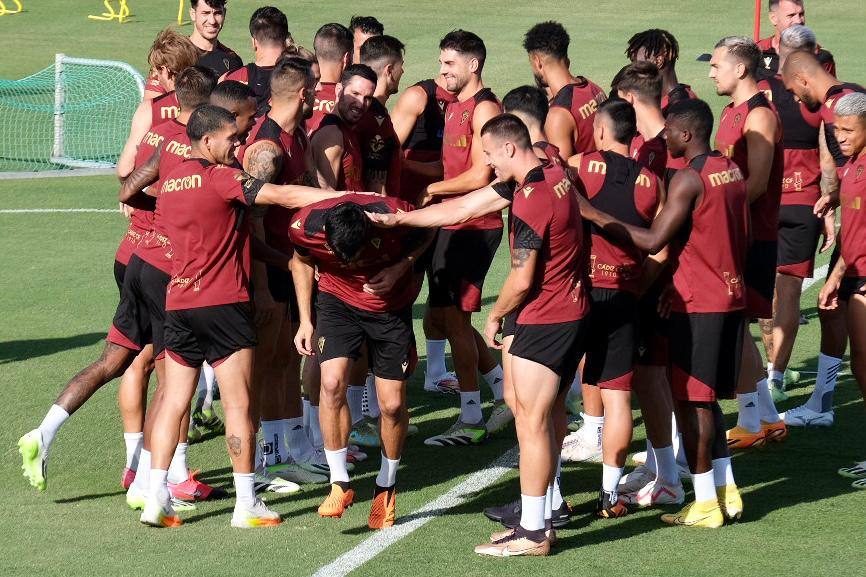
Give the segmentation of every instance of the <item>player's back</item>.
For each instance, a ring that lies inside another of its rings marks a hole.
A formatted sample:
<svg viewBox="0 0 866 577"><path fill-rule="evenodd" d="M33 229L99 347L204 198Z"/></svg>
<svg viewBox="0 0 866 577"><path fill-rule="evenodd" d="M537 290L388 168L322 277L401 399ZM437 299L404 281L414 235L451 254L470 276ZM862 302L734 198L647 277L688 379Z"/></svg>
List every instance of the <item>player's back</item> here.
<svg viewBox="0 0 866 577"><path fill-rule="evenodd" d="M332 113L336 105L336 83L330 82L321 82L315 94L313 110L312 116L306 120L307 135L312 135L320 126L325 116Z"/></svg>
<svg viewBox="0 0 866 577"><path fill-rule="evenodd" d="M608 98L600 87L586 78L579 76L575 82L568 84L559 91L550 102L550 107L559 107L567 110L573 117L577 131L577 137L574 143L574 154L596 151L593 136L593 123L598 106Z"/></svg>
<svg viewBox="0 0 866 577"><path fill-rule="evenodd" d="M234 80L248 85L256 99L257 115L264 114L267 109L268 103L270 99L270 78L275 66L260 66L254 63L250 63L225 75L225 80Z"/></svg>

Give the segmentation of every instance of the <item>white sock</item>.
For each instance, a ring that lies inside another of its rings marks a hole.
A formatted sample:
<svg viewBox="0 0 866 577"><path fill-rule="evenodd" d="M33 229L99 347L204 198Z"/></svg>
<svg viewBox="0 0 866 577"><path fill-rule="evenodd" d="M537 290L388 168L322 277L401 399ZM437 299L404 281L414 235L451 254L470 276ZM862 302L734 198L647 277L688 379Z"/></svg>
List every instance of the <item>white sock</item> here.
<svg viewBox="0 0 866 577"><path fill-rule="evenodd" d="M461 413L460 419L465 423L477 423L482 421L480 391L464 392L460 391Z"/></svg>
<svg viewBox="0 0 866 577"><path fill-rule="evenodd" d="M123 433L126 450L126 468L133 470L137 470L138 464L140 459L140 455L143 445L143 432Z"/></svg>
<svg viewBox="0 0 866 577"><path fill-rule="evenodd" d="M709 501L717 501L716 488L714 480L714 471L711 470L704 473L698 474L692 474L694 493L695 491L695 500L698 502Z"/></svg>
<svg viewBox="0 0 866 577"><path fill-rule="evenodd" d="M367 382L365 385L368 403L368 413L371 418L378 419L381 413L380 410L374 378L368 378Z"/></svg>
<svg viewBox="0 0 866 577"><path fill-rule="evenodd" d="M784 372L774 370L770 370L768 373L768 380L773 381L780 383L783 383L784 376Z"/></svg>
<svg viewBox="0 0 866 577"><path fill-rule="evenodd" d="M815 387L812 394L806 403L807 407L816 412L826 412L832 410L834 393L837 380L838 373L841 367L842 359L819 353L818 360L818 366Z"/></svg>
<svg viewBox="0 0 866 577"><path fill-rule="evenodd" d="M289 453L292 459L297 462L307 460L315 450L303 426L303 416L291 419L286 419L287 427L287 435L286 435Z"/></svg>
<svg viewBox="0 0 866 577"><path fill-rule="evenodd" d="M737 399L739 407L737 426L753 433L760 431L760 418L758 408L758 393L747 393L743 394L737 394Z"/></svg>
<svg viewBox="0 0 866 577"><path fill-rule="evenodd" d="M545 524L552 519L552 514L553 490L554 492L553 484L549 484L547 490L545 499L544 516Z"/></svg>
<svg viewBox="0 0 866 577"><path fill-rule="evenodd" d="M731 458L729 457L723 457L725 458L714 459L712 462L712 469L714 477L714 482L716 487L723 487L727 485L735 485L732 467Z"/></svg>
<svg viewBox="0 0 866 577"><path fill-rule="evenodd" d="M494 401L503 401L504 374L501 365L497 365L490 371L482 375L485 381L491 389Z"/></svg>
<svg viewBox="0 0 866 577"><path fill-rule="evenodd" d="M394 486L396 482L396 475L400 462L400 458L393 460L387 458L382 452L380 468L376 481L376 485L383 488L389 488Z"/></svg>
<svg viewBox="0 0 866 577"><path fill-rule="evenodd" d="M288 433L288 419L280 419L269 421L261 421L264 443L263 452L266 466L271 466L287 462L289 454L286 445L286 440Z"/></svg>
<svg viewBox="0 0 866 577"><path fill-rule="evenodd" d="M330 471L330 483L341 482L349 482L349 475L346 467L348 447L343 448L335 451L324 449L325 454Z"/></svg>
<svg viewBox="0 0 866 577"><path fill-rule="evenodd" d="M233 473L234 482L236 493L236 504L245 507L252 507L255 503L254 479L255 473Z"/></svg>
<svg viewBox="0 0 866 577"><path fill-rule="evenodd" d="M584 439L585 440L590 443L595 443L597 447L601 447L602 432L604 423L604 416L594 416L581 413L584 423L583 427L580 429L583 431Z"/></svg>
<svg viewBox="0 0 866 577"><path fill-rule="evenodd" d="M648 438L646 441L646 453L647 455L645 465L653 474L657 473L657 464L655 452L651 442Z"/></svg>
<svg viewBox="0 0 866 577"><path fill-rule="evenodd" d="M347 389L347 400L349 407L352 426L363 418L362 407L364 392L364 385L349 385Z"/></svg>
<svg viewBox="0 0 866 577"><path fill-rule="evenodd" d="M167 484L166 486L168 472L166 470L158 469L151 469L149 477L148 493L150 497L159 499L163 491L167 491Z"/></svg>
<svg viewBox="0 0 866 577"><path fill-rule="evenodd" d="M324 447L324 443L321 431L319 419L319 407L317 406L310 405L309 416L310 414L309 427L309 437L311 442L315 448L320 449Z"/></svg>
<svg viewBox="0 0 866 577"><path fill-rule="evenodd" d="M617 491L618 485L623 473L623 468L603 464L602 489L605 491L613 494L613 499L616 500L617 496Z"/></svg>
<svg viewBox="0 0 866 577"><path fill-rule="evenodd" d="M138 465L133 485L139 493L146 493L148 492L151 461L151 453L148 451L142 448L139 457Z"/></svg>
<svg viewBox="0 0 866 577"><path fill-rule="evenodd" d="M657 465L656 470L656 479L667 484L678 484L679 480L679 474L675 456L673 446L669 446L658 448L654 447L655 456Z"/></svg>
<svg viewBox="0 0 866 577"><path fill-rule="evenodd" d="M761 420L768 423L774 423L780 421L779 416L771 395L768 383L766 379L762 379L757 384L758 412Z"/></svg>
<svg viewBox="0 0 866 577"><path fill-rule="evenodd" d="M178 443L174 452L168 471L168 482L175 484L182 483L188 479L189 474L186 457L187 455L188 443Z"/></svg>
<svg viewBox="0 0 866 577"><path fill-rule="evenodd" d="M767 367L766 369L768 381L772 379L772 373L774 369L774 364L770 362L767 362Z"/></svg>
<svg viewBox="0 0 866 577"><path fill-rule="evenodd" d="M445 375L447 371L445 363L445 354L446 340L428 340L426 341L427 363L425 378L425 383L431 383L439 379Z"/></svg>
<svg viewBox="0 0 866 577"><path fill-rule="evenodd" d="M530 496L521 494L521 498L522 508L520 525L525 529L529 531L537 531L545 528L544 518L546 495L538 496Z"/></svg>
<svg viewBox="0 0 866 577"><path fill-rule="evenodd" d="M212 408L214 392L216 384L214 369L207 363L203 363L200 373L198 387L198 392L196 406L196 410L209 410Z"/></svg>
<svg viewBox="0 0 866 577"><path fill-rule="evenodd" d="M672 412L671 422L672 432L672 446L674 453L676 463L682 465L685 469L689 469L685 452L683 447L682 436L678 429L675 413ZM678 478L678 472L675 478Z"/></svg>
<svg viewBox="0 0 866 577"><path fill-rule="evenodd" d="M57 431L70 416L63 408L58 405L54 404L50 408L39 427L43 445L44 452L47 454L52 444Z"/></svg>
<svg viewBox="0 0 866 577"><path fill-rule="evenodd" d="M561 459L558 459L556 471L553 485L551 506L552 510L557 510L562 507L563 501L564 500L561 491Z"/></svg>

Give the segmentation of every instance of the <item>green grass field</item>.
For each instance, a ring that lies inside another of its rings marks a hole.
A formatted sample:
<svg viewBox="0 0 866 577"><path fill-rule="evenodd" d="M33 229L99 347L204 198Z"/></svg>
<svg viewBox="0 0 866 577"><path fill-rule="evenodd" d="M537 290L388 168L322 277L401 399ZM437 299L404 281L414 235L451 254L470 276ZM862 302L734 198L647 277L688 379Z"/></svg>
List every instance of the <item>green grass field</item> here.
<svg viewBox="0 0 866 577"><path fill-rule="evenodd" d="M98 356L117 301L110 261L126 225L118 213L0 213L0 390L5 396L0 408L0 508L7 517L0 527L0 575L244 575L267 573L308 576L367 539L366 517L378 460L375 455L354 474L360 502L340 521L319 519L314 510L327 491L325 485L307 487L302 494L268 499L285 518L280 528L245 532L229 528L232 500L202 504L178 531L145 530L125 505L119 482L124 452L113 383L105 387L64 426L51 452L49 491L38 495L21 476L15 441L38 423L68 378ZM843 375L837 392L836 426L828 430L794 430L785 444L735 456L735 472L745 497L744 521L712 532L669 528L659 523L657 511L645 511L609 522L590 516L601 474L600 466L565 467L563 487L578 513L570 526L559 532L561 545L549 559L506 561L475 557L471 549L497 527L479 514L483 507L512 500L518 492L516 469L393 545L351 574L367 576L415 573L432 576L469 575L672 575L858 575L865 565L863 518L866 493L857 493L834 470L863 456L862 406L854 379ZM751 1L722 0L710 6L698 1L563 3L544 0L525 5L485 2L466 4L450 1L420 6L409 2L371 2L352 6L335 2L295 2L286 9L296 40L308 45L318 24L331 20L346 22L352 13L376 14L408 46L405 85L435 72L439 36L461 26L479 33L488 43L487 81L499 93L532 79L520 44L524 30L539 20L556 17L572 34L572 67L604 86L623 63L625 41L633 32L656 25L672 30L681 41L680 77L719 110L723 103L706 80L707 64L693 61L723 34L751 32ZM0 78L19 78L50 64L55 53L124 60L143 70L146 51L155 32L173 19L178 4L172 0L130 0L134 21L124 25L89 22L85 15L102 11L99 1L25 0L26 13L0 19ZM458 414L455 401L420 392L423 363L408 387L412 418L422 432L408 443L400 473L400 514L407 516L435 499L515 445L513 432L472 449L432 449L421 444L424 437L442 431ZM111 176L0 182L0 210L43 208L115 208L117 183ZM866 82L866 64L858 55L864 8L859 0L810 3L809 19L822 43L835 53L842 79ZM803 294L803 309L810 322L801 329L791 368L815 370L819 333L814 301L820 282ZM212 439L190 450L191 466L203 468L202 478L223 487L232 483L222 439ZM232 0L224 41L249 57L245 20L257 2ZM506 273L507 259L499 258L488 278L480 324ZM811 391L812 378L806 375L782 409L801 404ZM637 411L634 450L642 449L644 434Z"/></svg>

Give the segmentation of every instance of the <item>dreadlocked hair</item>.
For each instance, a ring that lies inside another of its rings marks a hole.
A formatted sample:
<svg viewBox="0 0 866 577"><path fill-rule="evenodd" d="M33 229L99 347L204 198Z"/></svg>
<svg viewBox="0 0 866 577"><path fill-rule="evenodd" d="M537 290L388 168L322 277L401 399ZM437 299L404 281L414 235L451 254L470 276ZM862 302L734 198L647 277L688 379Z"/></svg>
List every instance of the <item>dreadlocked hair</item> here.
<svg viewBox="0 0 866 577"><path fill-rule="evenodd" d="M644 49L646 58L654 58L658 56L662 56L669 62L674 62L678 59L679 53L679 46L677 40L670 32L660 29L650 29L636 34L629 39L626 54L628 58L632 61L636 60L638 51L642 48Z"/></svg>

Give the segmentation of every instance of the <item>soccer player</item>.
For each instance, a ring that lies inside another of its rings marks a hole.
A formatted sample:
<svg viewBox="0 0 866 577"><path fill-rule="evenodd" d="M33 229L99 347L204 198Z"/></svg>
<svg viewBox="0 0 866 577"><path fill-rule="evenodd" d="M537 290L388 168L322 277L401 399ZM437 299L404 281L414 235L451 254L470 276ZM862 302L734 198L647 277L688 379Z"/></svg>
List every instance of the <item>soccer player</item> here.
<svg viewBox="0 0 866 577"><path fill-rule="evenodd" d="M612 81L612 93L629 102L634 107L638 133L630 144L630 157L649 169L660 178L664 178L666 173L667 151L663 136L664 128L664 116L660 107L662 83L661 76L657 68L652 63L639 61L623 68Z"/></svg>
<svg viewBox="0 0 866 577"><path fill-rule="evenodd" d="M732 102L723 109L714 145L738 166L746 180L751 216L751 240L744 276L747 318L772 319L777 256L778 225L784 163L781 123L777 113L758 86L756 76L760 62L760 51L754 41L744 37L731 36L721 39L716 45L710 63L710 78L715 82L717 93L731 97ZM738 398L739 410L737 426L728 431L728 443L733 448L748 448L762 445L768 441L782 441L787 435L786 423L779 417L770 391L760 354L747 329L744 325L742 366L739 376Z"/></svg>
<svg viewBox="0 0 866 577"><path fill-rule="evenodd" d="M376 88L369 108L358 124L358 133L363 160L363 179L366 190L397 197L411 203L417 198L403 195L401 189L401 156L400 142L394 129L386 104L390 96L398 92L400 80L403 74L404 55L405 45L396 38L385 35L372 36L360 49L360 63L370 67L377 76Z"/></svg>
<svg viewBox="0 0 866 577"><path fill-rule="evenodd" d="M423 80L409 87L400 95L390 115L397 136L403 148L404 159L401 170L401 193L404 198L409 198L413 204L426 186L442 179L443 171L441 160L446 107L455 100L455 95L447 90L443 77L439 74L436 78ZM446 335L432 324L428 307L424 320L427 358L424 386L426 391L456 394L459 390L456 374L447 370L445 362Z"/></svg>
<svg viewBox="0 0 866 577"><path fill-rule="evenodd" d="M538 86L547 90L551 99L550 108L545 125L545 132L550 143L557 147L561 156L566 160L575 155L594 151L593 126L594 115L599 105L607 98L600 87L585 77L572 75L569 69L570 62L568 54L570 38L564 27L558 22L548 21L533 26L525 35L523 45L527 52L532 71ZM601 460L601 436L604 419L601 398L596 388L582 387L578 381L572 384L573 396L582 390L583 402L583 426L568 443L584 454L585 460ZM577 440L586 438L592 440L590 449L584 450Z"/></svg>
<svg viewBox="0 0 866 577"><path fill-rule="evenodd" d="M194 28L189 38L198 50L199 56L196 64L211 70L217 80L222 75L244 66L241 58L231 49L219 42L218 37L223 27L226 15L226 0L191 0L190 17ZM167 92L159 82L158 74L154 73L149 76L146 81L145 99L154 99Z"/></svg>
<svg viewBox="0 0 866 577"><path fill-rule="evenodd" d="M320 418L331 482L330 492L318 509L319 516L339 518L354 500L347 469L348 438L351 426L346 396L349 375L366 342L371 370L375 376L380 415L382 458L368 522L369 528L380 529L393 525L396 515L396 477L408 425L408 411L405 398L405 384L416 364L414 333L412 329L412 305L420 289L422 275L415 273L415 262L430 241L431 234L403 230L381 231L372 227L363 211L385 213L411 210L411 206L394 198L351 194L338 199L314 204L298 212L290 228L291 238L295 246L292 269L300 310L300 328L295 338L298 351L307 356L315 354L321 366ZM316 267L319 275L315 330L312 321L312 292ZM387 281L373 282L383 268L392 270Z"/></svg>
<svg viewBox="0 0 866 577"><path fill-rule="evenodd" d="M323 188L334 190L357 191L364 191L363 173L363 160L357 127L373 101L377 82L377 75L370 67L362 64L354 64L344 69L335 88L336 102L333 112L327 114L311 139L311 144L319 185Z"/></svg>
<svg viewBox="0 0 866 577"><path fill-rule="evenodd" d="M287 480L300 483L325 482L327 478L319 472L304 467L316 451L304 432L300 392L300 360L292 341L298 322L297 300L289 271L260 261L253 261L252 268L258 344L256 349L253 378L258 394L258 404L264 441L265 465L274 473ZM316 184L303 121L311 115L315 85L310 61L297 57L283 57L277 63L271 75L271 105L266 115L259 117L246 142L238 151L238 159L248 174L260 180L277 184ZM252 217L252 233L272 247L286 255L285 262L289 262L293 249L289 236L292 212L280 206L269 206L264 212L254 211Z"/></svg>
<svg viewBox="0 0 866 577"><path fill-rule="evenodd" d="M333 23L328 23L319 28L314 39L314 49L320 72L320 77L316 92L313 115L306 123L308 136L317 130L325 116L333 111L336 105L336 86L339 82L345 68L352 63L353 40L350 32L343 24Z"/></svg>
<svg viewBox="0 0 866 577"><path fill-rule="evenodd" d="M644 61L652 62L658 69L662 77L662 87L661 108L664 115L670 104L684 99L697 98L689 85L680 83L676 73L675 67L679 54L679 46L677 40L670 32L660 29L650 29L636 34L629 39L625 55L633 62Z"/></svg>
<svg viewBox="0 0 866 577"><path fill-rule="evenodd" d="M159 33L151 47L148 57L148 62L157 75L159 83L165 91L163 95L151 100L145 99L140 103L133 116L129 135L118 159L116 173L122 180L134 170L137 148L151 127L176 117L179 113L179 106L174 90L174 81L178 74L190 66L194 66L198 58L198 52L194 44L186 37L167 27Z"/></svg>
<svg viewBox="0 0 866 577"><path fill-rule="evenodd" d="M280 9L270 6L266 6L256 9L250 18L249 29L255 56L254 62L222 76L221 80L235 80L248 84L256 97L258 114L263 114L270 97L270 76L277 61L282 55L291 39L286 16Z"/></svg>
<svg viewBox="0 0 866 577"><path fill-rule="evenodd" d="M141 261L134 256L139 250L138 241L130 254L129 270L124 272L120 300L100 358L81 371L69 381L38 427L19 439L19 449L24 460L24 472L31 484L42 492L47 487L47 459L52 443L61 426L77 410L100 388L124 372L136 358L141 357L144 365L152 365L154 355L159 356L161 336L158 327L154 327L147 306L139 291L140 283L138 278ZM189 110L206 100L214 82L205 70L188 67L178 78L179 96ZM139 426L137 431L127 431L127 465L123 477L124 488L128 487L139 460L144 437L143 428ZM159 149L181 125L175 119L153 129L141 147L142 151ZM148 205L138 205L134 212L150 215L144 237L153 234L153 201ZM140 381L125 383L130 390L137 384L138 400L144 396L150 374L147 370ZM188 478L184 460L182 465L183 475L181 479L173 478L173 482L180 483ZM143 401L139 401L138 418L140 425L143 417ZM152 354L150 345L156 335L156 352ZM127 397L135 397L132 391Z"/></svg>
<svg viewBox="0 0 866 577"><path fill-rule="evenodd" d="M576 154L593 151L593 132L592 125L596 108L607 98L602 89L591 81L581 76L573 76L569 69L568 49L571 38L559 22L548 21L534 26L525 34L523 45L528 54L532 71L538 85L548 90L552 100L545 127L545 131L551 143L559 148L561 156L566 159Z"/></svg>
<svg viewBox="0 0 866 577"><path fill-rule="evenodd" d="M785 159L779 223L779 246L773 318L762 321L762 335L768 362L769 383L776 401L787 400L784 390L784 377L799 327L799 304L803 279L813 275L816 246L821 232L825 234L825 242L819 252L827 250L835 241L835 218L832 212L822 219L813 214L813 208L821 196L821 172L833 173L836 167L831 155L821 153L820 137L821 119L820 110L810 110L787 89L779 75L760 81L759 86L768 96L779 113L783 128L783 142ZM778 49L781 64L790 52L797 50L814 51L817 44L813 32L804 26L794 25L782 32ZM832 425L832 413L807 416L803 409L786 412L783 416L787 424L804 423L807 417L812 425Z"/></svg>
<svg viewBox="0 0 866 577"><path fill-rule="evenodd" d="M586 357L582 375L584 383L599 389L605 422L602 433L603 475L596 512L599 517L608 518L624 516L628 512L624 502L619 499L618 488L632 435L631 394L637 351L638 298L643 284L644 255L630 243L617 242L598 229L592 229L588 264L593 312L587 329L593 338L586 345ZM594 122L594 138L597 151L576 156L570 162L581 181L589 203L619 220L640 228L649 228L663 201L663 190L659 178L641 164L629 157L629 146L637 132L635 110L627 101L617 98L606 100L598 109ZM682 503L683 493L677 483L671 482L665 488L668 502Z"/></svg>
<svg viewBox="0 0 866 577"><path fill-rule="evenodd" d="M255 497L255 428L252 421L250 386L255 332L249 297L248 227L244 226L244 209L255 204L279 204L291 210L336 194L300 186L275 186L255 179L231 165L240 142L233 114L214 105L202 105L193 112L186 126L191 145L190 157L162 179L157 204L163 226L172 244L172 276L166 296L165 350L166 391L152 428L149 494L140 520L151 526L177 526L182 524L171 505L166 484L168 462L177 440L176 430L189 406L201 365L206 360L213 366L220 384L222 404L226 414L226 441L233 466L237 498L231 525L242 528L279 524L281 518Z"/></svg>
<svg viewBox="0 0 866 577"><path fill-rule="evenodd" d="M434 244L428 273L430 318L437 330L443 332L450 344L460 388L461 412L457 422L441 434L426 439L425 444L433 446L464 446L480 443L489 433L481 411L481 400L477 377L479 370L493 391L494 405L492 417L507 410L502 394L502 369L493 358L482 337L471 325L471 314L481 309L481 294L483 283L501 240L502 232L502 214L492 213L475 220L441 229ZM480 131L485 122L501 111L493 91L483 85L482 74L487 50L482 39L472 32L455 29L440 41L440 73L444 77L448 91L456 94L457 100L449 105L444 128L442 156L445 180L428 185L418 200L422 206L434 201L446 202L484 186L492 180L492 169L485 163L480 140Z"/></svg>
<svg viewBox="0 0 866 577"><path fill-rule="evenodd" d="M380 227L407 226L433 228L464 223L491 213L498 213L512 204L512 194L505 194L493 184L471 192L449 203L434 204L414 211L394 214L369 214L370 219ZM513 89L502 100L505 111L519 118L525 125L537 156L542 162L557 165L564 165L555 147L546 142L543 128L548 108L546 94L539 87L524 86ZM514 391L510 374L509 350L514 334L514 323L508 322L503 325L502 344L504 398L508 407L514 406ZM551 519L553 527L562 527L571 520L570 506L563 500L560 485L560 468L558 458L552 491L552 514ZM509 528L514 528L520 523L521 511L521 499L512 503L483 510L485 515ZM566 424L557 422L555 429L555 442L557 447L561 446L567 432ZM510 409L506 415L512 416Z"/></svg>
<svg viewBox="0 0 866 577"><path fill-rule="evenodd" d="M482 129L481 136L484 153L500 180L496 188L512 198L510 243L511 253L511 270L487 319L484 332L489 346L502 347L497 338L506 315L515 326L510 356L515 422L520 448L521 520L517 527L492 534L490 543L476 546L476 553L498 557L547 555L556 536L552 524L552 483L557 467L559 448L554 439L555 422L565 427L565 397L582 355L587 326L585 318L589 311L589 299L582 281L583 229L575 187L562 165L541 162L535 154L526 126L515 115L503 114L487 122Z"/></svg>
<svg viewBox="0 0 866 577"><path fill-rule="evenodd" d="M758 47L762 50L763 66L771 75L776 75L782 66L781 49L781 34L790 27L800 25L805 25L805 13L804 0L768 0L769 17L774 29L774 35L757 41ZM817 44L810 51L815 53L822 66L828 73L835 75L835 62L831 53L821 48Z"/></svg>
<svg viewBox="0 0 866 577"><path fill-rule="evenodd" d="M351 18L349 28L353 38L353 48L352 63L362 63L361 48L368 39L375 36L380 36L384 34L384 25L372 16L360 16L356 15Z"/></svg>
<svg viewBox="0 0 866 577"><path fill-rule="evenodd" d="M866 400L866 295L866 251L864 247L864 221L861 206L866 195L866 154L866 94L855 93L842 96L836 105L834 122L836 138L841 152L850 159L840 170L841 180L840 187L842 226L840 233L841 254L819 295L818 302L820 308L836 308L841 301L847 301L846 314L851 344L851 369ZM866 460L852 466L839 469L839 475L854 479L853 487L866 490Z"/></svg>
<svg viewBox="0 0 866 577"><path fill-rule="evenodd" d="M838 167L844 166L848 159L841 149L835 136L833 109L841 97L854 92L864 92L864 88L856 84L842 82L823 68L815 55L805 51L797 51L787 55L782 66L782 79L786 87L810 109L820 109L823 134L818 138L822 158L830 154ZM817 417L809 411L822 414L820 421L833 423L832 403L837 377L847 345L847 333L845 305L844 300L833 308L818 307L821 326L821 339L815 388L806 405L785 412L786 422L790 421L795 427L804 425L812 418ZM821 216L832 214L839 203L838 180L837 170L827 170L822 161L821 189L823 194L815 208L816 215ZM839 243L830 259L832 265L838 257Z"/></svg>
<svg viewBox="0 0 866 577"><path fill-rule="evenodd" d="M664 206L648 229L617 220L581 199L582 215L607 234L633 243L640 249L654 254L670 243L671 261L674 272L671 298L670 363L671 383L695 492L695 501L677 513L662 515L662 520L668 524L703 527L720 527L726 518L740 518L743 506L733 476L724 431L723 415L716 399L732 398L736 387L745 330L743 312L746 303L743 282L749 233L749 206L745 179L740 168L718 151L711 151L709 141L713 125L712 113L706 103L693 99L671 104L666 123L666 139L673 157L686 157L689 166L673 176Z"/></svg>

